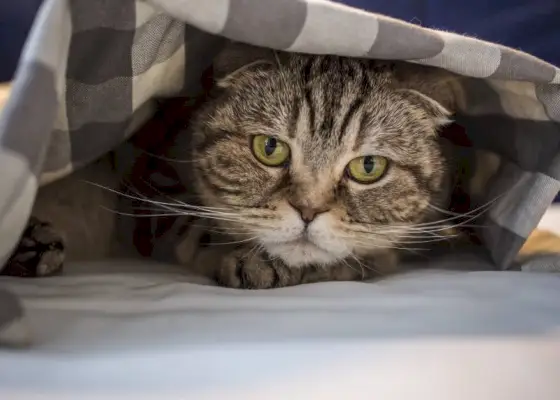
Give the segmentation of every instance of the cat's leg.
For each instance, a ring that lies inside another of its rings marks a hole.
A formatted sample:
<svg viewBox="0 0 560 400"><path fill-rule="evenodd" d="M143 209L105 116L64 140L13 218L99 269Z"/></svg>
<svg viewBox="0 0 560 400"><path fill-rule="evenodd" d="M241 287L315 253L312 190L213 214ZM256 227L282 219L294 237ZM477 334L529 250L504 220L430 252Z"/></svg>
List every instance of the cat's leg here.
<svg viewBox="0 0 560 400"><path fill-rule="evenodd" d="M352 257L336 264L323 267L308 267L304 269L301 281L300 283L309 283L329 281L361 281L382 278L400 271L399 270L398 263L399 259L398 254L394 251L388 250L379 252L366 258L360 259Z"/></svg>
<svg viewBox="0 0 560 400"><path fill-rule="evenodd" d="M308 283L331 281L359 281L381 276L394 269L396 261L394 253L383 253L374 259L363 262L356 259L349 259L332 265L322 266L288 267L281 259L271 258L265 253L261 251L256 251L251 246L241 247L222 255L218 260L214 253L214 262L205 264L208 266L213 265L213 278L222 286L247 289L261 289L276 288Z"/></svg>
<svg viewBox="0 0 560 400"><path fill-rule="evenodd" d="M31 217L23 234L18 246L2 271L3 275L26 277L36 277L53 275L61 271L65 257L65 246L63 237L61 233L49 223L43 222L34 217Z"/></svg>
<svg viewBox="0 0 560 400"><path fill-rule="evenodd" d="M302 282L303 274L303 268L291 268L287 266L279 259L270 258L263 252L254 250L249 247L240 247L222 256L214 271L214 278L221 286L244 289L263 289L274 288L297 285Z"/></svg>
<svg viewBox="0 0 560 400"><path fill-rule="evenodd" d="M116 210L117 195L111 191L118 188L119 177L114 173L109 157L105 157L77 171L70 176L40 188L26 228L15 251L2 270L2 274L6 275L30 277L51 275L61 271L64 261L88 261L102 259L116 253L118 245L114 237L115 213L107 210Z"/></svg>

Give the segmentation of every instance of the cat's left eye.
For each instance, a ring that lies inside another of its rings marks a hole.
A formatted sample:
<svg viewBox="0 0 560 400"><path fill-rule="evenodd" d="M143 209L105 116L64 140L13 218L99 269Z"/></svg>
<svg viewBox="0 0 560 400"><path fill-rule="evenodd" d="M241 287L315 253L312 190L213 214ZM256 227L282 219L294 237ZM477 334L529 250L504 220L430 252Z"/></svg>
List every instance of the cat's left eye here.
<svg viewBox="0 0 560 400"><path fill-rule="evenodd" d="M267 166L273 167L277 167L285 165L289 159L290 155L290 147L285 143L272 136L262 135L257 135L252 138L251 146L253 154L258 161Z"/></svg>
<svg viewBox="0 0 560 400"><path fill-rule="evenodd" d="M370 184L377 181L383 177L387 169L388 161L385 157L369 155L367 156L359 157L352 160L347 166L347 172L349 177L356 182L363 184Z"/></svg>

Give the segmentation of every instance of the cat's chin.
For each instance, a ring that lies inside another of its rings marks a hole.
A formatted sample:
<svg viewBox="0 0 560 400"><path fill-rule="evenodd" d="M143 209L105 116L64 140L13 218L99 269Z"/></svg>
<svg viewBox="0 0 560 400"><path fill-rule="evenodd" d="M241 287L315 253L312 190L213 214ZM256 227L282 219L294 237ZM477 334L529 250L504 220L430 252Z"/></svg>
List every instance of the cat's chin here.
<svg viewBox="0 0 560 400"><path fill-rule="evenodd" d="M269 255L273 257L279 257L287 265L291 267L302 267L308 265L320 265L325 266L336 263L350 254L337 254L326 250L308 241L293 241L284 243L265 244L264 246Z"/></svg>

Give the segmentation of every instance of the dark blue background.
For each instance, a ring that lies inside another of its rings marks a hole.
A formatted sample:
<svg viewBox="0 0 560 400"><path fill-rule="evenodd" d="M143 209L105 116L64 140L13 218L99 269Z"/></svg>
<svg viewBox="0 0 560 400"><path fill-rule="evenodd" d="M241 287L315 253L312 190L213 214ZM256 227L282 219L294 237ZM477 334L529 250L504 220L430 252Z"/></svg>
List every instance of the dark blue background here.
<svg viewBox="0 0 560 400"><path fill-rule="evenodd" d="M21 49L33 21L36 12L43 0L0 0L0 82L11 80L18 60Z"/></svg>
<svg viewBox="0 0 560 400"><path fill-rule="evenodd" d="M560 66L560 0L472 0L468 1L422 0L339 0L340 3L398 18L422 26L447 30L462 34L466 34L526 51L555 65ZM0 82L10 80L13 75L21 49L41 0L0 0Z"/></svg>
<svg viewBox="0 0 560 400"><path fill-rule="evenodd" d="M525 51L556 65L560 65L560 0L471 0L467 1L435 0L341 0L337 2L397 18L426 27L446 30L458 33L465 34Z"/></svg>

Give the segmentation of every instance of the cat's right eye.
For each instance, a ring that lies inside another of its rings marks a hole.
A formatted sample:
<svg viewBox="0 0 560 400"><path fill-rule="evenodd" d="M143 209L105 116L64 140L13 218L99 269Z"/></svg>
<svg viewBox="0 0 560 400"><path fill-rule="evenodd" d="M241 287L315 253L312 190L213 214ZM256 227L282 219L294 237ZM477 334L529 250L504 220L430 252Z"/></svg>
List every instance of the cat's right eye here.
<svg viewBox="0 0 560 400"><path fill-rule="evenodd" d="M252 138L251 145L253 154L258 161L267 166L276 167L284 166L289 161L290 153L290 147L285 143L272 136L262 135L257 135Z"/></svg>

